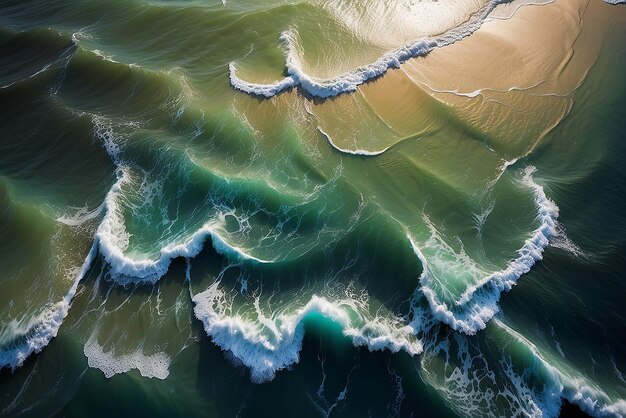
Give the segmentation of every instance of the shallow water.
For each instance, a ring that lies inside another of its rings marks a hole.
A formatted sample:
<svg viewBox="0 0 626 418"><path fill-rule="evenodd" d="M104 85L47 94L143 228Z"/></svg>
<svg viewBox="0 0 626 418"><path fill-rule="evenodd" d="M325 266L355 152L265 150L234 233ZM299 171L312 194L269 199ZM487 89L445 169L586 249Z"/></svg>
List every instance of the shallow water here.
<svg viewBox="0 0 626 418"><path fill-rule="evenodd" d="M557 416L564 399L592 416L626 416L626 347L623 268L626 243L624 139L626 7L596 0L532 4L487 2L382 2L374 7L351 1L254 2L152 1L21 1L0 4L0 202L3 209L0 296L0 416L85 415L200 416ZM537 29L557 15L561 22L538 35L513 36L535 16Z"/></svg>

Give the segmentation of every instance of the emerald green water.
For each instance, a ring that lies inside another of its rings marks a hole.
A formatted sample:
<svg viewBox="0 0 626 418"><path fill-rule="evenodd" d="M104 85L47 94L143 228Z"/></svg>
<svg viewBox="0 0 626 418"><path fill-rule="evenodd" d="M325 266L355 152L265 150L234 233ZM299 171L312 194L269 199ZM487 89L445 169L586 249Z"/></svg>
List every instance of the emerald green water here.
<svg viewBox="0 0 626 418"><path fill-rule="evenodd" d="M588 74L567 94L539 94L532 88L478 93L456 107L397 69L331 98L322 98L288 62L297 55L302 72L328 89L333 79L425 36L453 35L470 22L490 7L490 2L444 2L440 4L332 2L72 1L6 1L0 4L0 237L0 416L8 416L403 416L558 416L563 399L592 416L626 416L626 315L623 272L626 230L624 207L626 136L625 25L608 22ZM232 62L240 79L258 89L285 78L293 87L268 96L243 93L233 80ZM474 116L489 103L503 114ZM601 5L624 15L624 7ZM278 40L286 30L293 40Z"/></svg>

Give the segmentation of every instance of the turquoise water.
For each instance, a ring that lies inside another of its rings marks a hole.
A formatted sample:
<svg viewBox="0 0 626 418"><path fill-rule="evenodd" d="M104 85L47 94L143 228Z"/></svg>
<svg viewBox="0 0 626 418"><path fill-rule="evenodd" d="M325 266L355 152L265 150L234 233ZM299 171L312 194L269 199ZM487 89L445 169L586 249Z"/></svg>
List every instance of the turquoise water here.
<svg viewBox="0 0 626 418"><path fill-rule="evenodd" d="M583 411L593 416L626 416L626 315L623 274L626 228L624 207L626 91L623 6L579 1L580 18L571 29L602 28L596 44L572 44L568 61L589 53L594 58L569 90L549 87L552 80L570 82L564 66L536 86L458 93L446 99L424 80L415 81L410 65L430 66L430 56L452 45L462 50L490 19L515 20L494 2L383 2L375 6L350 1L308 2L94 1L6 1L0 5L0 195L2 211L0 267L0 415L5 416L434 416L551 416ZM503 5L541 10L555 5Z"/></svg>

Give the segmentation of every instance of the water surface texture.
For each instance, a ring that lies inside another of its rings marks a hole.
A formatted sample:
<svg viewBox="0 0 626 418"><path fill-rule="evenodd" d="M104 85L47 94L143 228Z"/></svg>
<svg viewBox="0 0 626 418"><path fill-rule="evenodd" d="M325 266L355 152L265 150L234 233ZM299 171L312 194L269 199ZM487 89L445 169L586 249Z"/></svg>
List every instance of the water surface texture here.
<svg viewBox="0 0 626 418"><path fill-rule="evenodd" d="M491 417L626 416L626 95L626 7L620 0L378 0L2 0L0 10L0 416L329 417Z"/></svg>

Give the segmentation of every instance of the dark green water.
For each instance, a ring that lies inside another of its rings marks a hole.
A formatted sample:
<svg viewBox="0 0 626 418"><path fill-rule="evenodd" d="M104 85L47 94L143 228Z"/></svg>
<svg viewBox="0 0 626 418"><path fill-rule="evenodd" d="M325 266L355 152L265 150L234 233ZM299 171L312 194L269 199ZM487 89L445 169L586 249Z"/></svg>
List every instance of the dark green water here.
<svg viewBox="0 0 626 418"><path fill-rule="evenodd" d="M371 91L391 85L386 76L357 88L340 76L424 36L470 34L491 11L489 2L444 2L434 5L387 1L372 7L359 2L187 1L4 1L0 5L0 271L0 416L142 416L355 417L558 416L563 399L594 416L626 416L626 261L626 141L625 25L607 23L597 57L582 83L563 97L513 89L499 92L504 120L495 130L470 115L488 96L468 96L466 114L419 86L374 97ZM548 129L523 128L540 124L553 100L562 100L568 110ZM283 78L293 88L260 96L239 91L262 89ZM337 86L346 90L337 97L318 98ZM411 12L424 17L412 33ZM391 101L402 106L402 114L393 114ZM544 100L543 110L526 103ZM397 31L383 32L394 21ZM284 31L293 38L278 42Z"/></svg>

